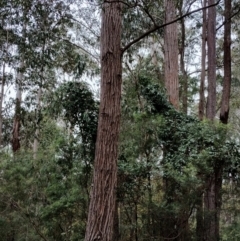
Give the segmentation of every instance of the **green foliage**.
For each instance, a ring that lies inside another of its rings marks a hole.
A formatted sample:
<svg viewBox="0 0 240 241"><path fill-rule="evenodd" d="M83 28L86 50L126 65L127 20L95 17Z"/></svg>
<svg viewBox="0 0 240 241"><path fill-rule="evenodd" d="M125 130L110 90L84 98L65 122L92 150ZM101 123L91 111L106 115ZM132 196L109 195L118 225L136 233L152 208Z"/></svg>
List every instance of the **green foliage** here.
<svg viewBox="0 0 240 241"><path fill-rule="evenodd" d="M49 110L51 115L57 117L61 116L66 123L70 125L70 129L80 136L83 147L84 155L87 153L93 157L96 139L97 127L98 112L98 108L99 102L95 101L92 93L86 83L82 82L68 82L59 86L59 87L53 94L53 96L50 96L51 100L51 106L49 106Z"/></svg>
<svg viewBox="0 0 240 241"><path fill-rule="evenodd" d="M1 212L1 226L0 233L2 240L6 240L13 235L15 240L39 240L42 238L46 240L81 240L84 235L86 218L86 211L88 203L88 184L87 179L89 174L85 170L86 163L81 159L80 144L76 139L68 140L62 132L57 127L50 124L50 126L45 126L44 132L48 135L41 138L47 142L41 145L42 149L38 153L37 159L33 159L32 152L20 152L13 157L9 155L2 153L1 158L1 169L1 184L0 192L1 200L0 204Z"/></svg>
<svg viewBox="0 0 240 241"><path fill-rule="evenodd" d="M166 237L182 236L183 240L194 240L195 226L193 221L196 217L193 210L196 210L198 202L205 189L204 183L207 178L220 163L224 165L226 176L230 171L234 175L233 168L237 172L240 160L238 144L225 136L228 127L220 124L213 124L207 121L201 122L194 117L186 115L175 110L166 100L165 91L160 85L153 81L150 75L145 74L143 70L134 75L134 81L130 78L126 84L123 102L123 119L121 143L121 153L119 163L119 201L125 208L121 215L124 224L122 226L126 240L130 239L132 232L137 233L141 240L154 238L160 240Z"/></svg>

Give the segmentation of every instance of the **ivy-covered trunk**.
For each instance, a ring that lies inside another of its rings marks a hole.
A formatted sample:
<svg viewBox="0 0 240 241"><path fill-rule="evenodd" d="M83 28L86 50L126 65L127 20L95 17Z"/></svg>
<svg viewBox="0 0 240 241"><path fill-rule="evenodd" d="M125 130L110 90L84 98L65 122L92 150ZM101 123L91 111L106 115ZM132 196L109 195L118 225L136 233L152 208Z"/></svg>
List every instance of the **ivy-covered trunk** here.
<svg viewBox="0 0 240 241"><path fill-rule="evenodd" d="M114 220L116 196L117 174L118 144L119 137L120 121L121 104L120 106L122 77L122 62L121 39L122 18L121 13L122 6L120 2L112 0L104 1L102 15L101 40L101 91L99 116L97 137L92 188L91 192L87 226L85 237L85 241L92 241L96 240L103 241L113 241Z"/></svg>

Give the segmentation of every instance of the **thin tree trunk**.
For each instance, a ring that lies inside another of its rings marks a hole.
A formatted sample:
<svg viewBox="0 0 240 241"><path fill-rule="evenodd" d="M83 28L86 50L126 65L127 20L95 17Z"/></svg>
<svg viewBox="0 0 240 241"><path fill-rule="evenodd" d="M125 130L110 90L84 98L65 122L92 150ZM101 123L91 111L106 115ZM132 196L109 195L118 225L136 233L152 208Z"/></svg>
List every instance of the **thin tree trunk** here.
<svg viewBox="0 0 240 241"><path fill-rule="evenodd" d="M206 116L209 120L213 121L215 116L216 110L216 7L210 7L208 10L208 15L207 36L208 56L208 92L207 103ZM215 0L208 0L208 5L211 5L215 3Z"/></svg>
<svg viewBox="0 0 240 241"><path fill-rule="evenodd" d="M208 57L208 94L207 103L206 116L210 121L214 121L216 110L216 8L212 7L208 9L208 16L207 35ZM206 189L204 199L204 232L205 240L210 241L219 240L219 233L217 229L217 206L216 202L217 198L216 187L216 171L214 166L212 173L206 182ZM208 0L208 5L214 4L216 0Z"/></svg>
<svg viewBox="0 0 240 241"><path fill-rule="evenodd" d="M226 22L224 26L224 75L223 88L223 92L221 104L220 121L225 124L227 124L228 123L229 109L230 93L231 89L231 0L225 0L225 20Z"/></svg>
<svg viewBox="0 0 240 241"><path fill-rule="evenodd" d="M17 70L16 85L17 90L16 95L16 103L14 120L13 124L12 141L12 149L15 154L20 148L20 137L21 117L21 111L22 91L23 75L25 63L24 62L24 52L19 51L20 56L20 60L19 69ZM26 37L26 22L24 22L22 31L23 39ZM27 11L28 10L24 9L23 10L24 19L26 17Z"/></svg>
<svg viewBox="0 0 240 241"><path fill-rule="evenodd" d="M23 68L24 64L23 59L22 62L20 64L18 72L17 71L16 84L17 87L16 96L15 113L13 125L12 140L12 149L15 154L20 148L20 136L21 118L21 108L22 94L22 90L23 72Z"/></svg>
<svg viewBox="0 0 240 241"><path fill-rule="evenodd" d="M1 86L0 101L0 148L2 147L3 141L2 131L3 121L3 105L4 95L5 79L5 63L3 63L3 69L1 81Z"/></svg>
<svg viewBox="0 0 240 241"><path fill-rule="evenodd" d="M230 98L231 88L231 8L232 8L231 4L231 0L226 0L224 1L225 7L225 14L224 37L224 72L223 91L221 103L220 118L221 123L226 124L228 123ZM216 197L216 231L219 235L220 229L220 215L222 200L221 192L222 188L222 176L224 165L224 161L219 161L218 165L216 165L215 170L215 182L216 189L215 187Z"/></svg>
<svg viewBox="0 0 240 241"><path fill-rule="evenodd" d="M204 228L203 211L203 195L199 195L196 205L197 209L196 218L196 240L199 241L204 241Z"/></svg>
<svg viewBox="0 0 240 241"><path fill-rule="evenodd" d="M36 128L34 137L33 150L33 158L36 159L37 155L38 148L39 142L39 116L41 108L41 101L42 91L41 86L38 91L37 97L37 101L36 116Z"/></svg>
<svg viewBox="0 0 240 241"><path fill-rule="evenodd" d="M199 105L199 110L198 114L199 120L203 120L205 113L205 91L206 63L206 51L207 31L207 22L206 9L203 10L202 31L202 46L201 53L202 51L201 62L201 78L199 96L200 96ZM196 223L197 221L196 231L197 241L204 241L204 219L203 206L204 202L203 195L200 189L199 197L197 198L199 198L196 205L197 206ZM203 0L203 7L206 7L206 0ZM200 179L200 174L199 177Z"/></svg>
<svg viewBox="0 0 240 241"><path fill-rule="evenodd" d="M2 72L1 85L0 102L0 147L2 147L3 141L2 131L3 123L3 107L4 93L6 78L5 68L6 66L4 58L3 59L3 65ZM8 35L8 31L7 29L6 44L6 54L8 54L8 49L9 45L8 41L9 37ZM2 19L2 26L4 26L4 19ZM3 43L2 52L4 52L4 45Z"/></svg>
<svg viewBox="0 0 240 241"><path fill-rule="evenodd" d="M134 202L134 227L135 225L134 231L135 241L138 241L138 213L137 202L138 201Z"/></svg>
<svg viewBox="0 0 240 241"><path fill-rule="evenodd" d="M103 241L112 241L113 235L116 197L117 173L118 145L120 125L120 121L121 107L120 103L121 95L122 73L121 28L122 30L122 7L120 2L112 0L103 3L101 37L101 86L100 107L97 138L94 166L93 183L91 193L88 217L86 232L85 237L85 241L92 241L96 240Z"/></svg>
<svg viewBox="0 0 240 241"><path fill-rule="evenodd" d="M205 112L204 110L205 108L205 92L204 94L205 88L205 84L206 70L205 72L206 66L206 51L207 29L207 24L206 9L204 9L203 12L203 19L202 24L203 22L202 31L202 46L201 53L202 51L201 64L201 77L200 88L200 92L199 97L200 95L199 106L199 119L202 120L203 120ZM203 7L206 7L206 0L204 0L203 3Z"/></svg>
<svg viewBox="0 0 240 241"><path fill-rule="evenodd" d="M181 24L181 43L179 47L180 59L180 68L182 76L182 89L181 93L182 105L182 109L183 113L187 114L188 108L188 78L185 67L185 40L186 36L185 25L185 21L183 17L180 22ZM183 14L182 11L183 5L183 1L181 1L180 8L179 7L180 16L184 15Z"/></svg>
<svg viewBox="0 0 240 241"><path fill-rule="evenodd" d="M159 62L158 58L160 50L159 49L159 44L158 44L156 39L153 37L150 38L150 44L149 42L150 46L151 52L152 63L155 68L155 72L160 84L164 84L163 80L164 82L163 74L160 69Z"/></svg>
<svg viewBox="0 0 240 241"><path fill-rule="evenodd" d="M179 90L178 67L178 39L177 22L167 25L164 29L164 71L165 85L166 87L169 100L176 109L178 109L179 105ZM165 22L169 22L175 19L176 19L176 12L175 1L171 0L165 0Z"/></svg>

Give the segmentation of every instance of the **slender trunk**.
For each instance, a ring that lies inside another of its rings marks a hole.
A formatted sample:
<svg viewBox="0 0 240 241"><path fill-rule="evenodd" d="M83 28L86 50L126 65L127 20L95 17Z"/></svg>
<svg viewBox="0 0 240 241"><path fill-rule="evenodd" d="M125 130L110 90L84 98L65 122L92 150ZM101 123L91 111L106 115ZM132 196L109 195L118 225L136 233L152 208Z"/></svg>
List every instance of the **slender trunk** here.
<svg viewBox="0 0 240 241"><path fill-rule="evenodd" d="M36 125L36 129L34 134L33 153L33 158L35 159L37 158L37 154L39 143L39 128L40 120L41 104L42 90L42 86L44 82L44 73L45 67L43 64L41 67L41 71L39 88L37 96L37 103L35 117L36 117L35 121ZM41 57L42 61L40 62L44 63L45 55L46 41L48 40L45 38L44 37L43 42ZM47 21L45 15L43 22L43 30L46 31L47 31L45 27L45 22Z"/></svg>
<svg viewBox="0 0 240 241"><path fill-rule="evenodd" d="M212 7L208 9L208 16L207 35L208 57L208 93L207 102L206 117L211 121L213 121L215 117L216 107L216 8ZM208 178L206 182L206 189L204 199L204 232L205 240L210 241L219 240L219 233L217 227L217 198L216 181L217 183L216 176L216 171L214 166L213 168L213 172ZM208 4L210 5L215 3L215 0L208 0Z"/></svg>
<svg viewBox="0 0 240 241"><path fill-rule="evenodd" d="M199 195L196 205L197 209L196 218L197 225L196 223L196 240L199 241L204 241L204 228L203 211L203 196L201 195Z"/></svg>
<svg viewBox="0 0 240 241"><path fill-rule="evenodd" d="M203 10L202 31L202 46L201 53L202 51L201 62L201 78L199 96L200 97L199 104L199 110L198 114L199 120L203 120L205 113L205 84L206 70L205 72L206 66L206 51L207 31L207 22L206 9ZM204 215L203 211L204 211L203 207L204 201L202 191L201 193L201 189L199 195L196 205L197 209L196 220L197 223L196 230L197 241L204 241ZM203 7L206 7L206 0L203 0ZM201 178L200 174L198 178Z"/></svg>
<svg viewBox="0 0 240 241"><path fill-rule="evenodd" d="M147 222L148 224L148 228L149 236L152 237L153 237L154 234L152 224L152 205L153 207L152 200L152 193L151 176L151 172L150 168L151 170L150 166L149 169L147 176L148 186L148 218ZM147 154L147 162L149 165L149 158Z"/></svg>
<svg viewBox="0 0 240 241"><path fill-rule="evenodd" d="M163 74L160 69L158 57L159 57L159 51L160 53L159 46L159 45L157 41L153 36L151 39L150 37L150 43L151 53L152 63L155 68L155 72L157 77L160 84L164 84L163 79L164 81Z"/></svg>
<svg viewBox="0 0 240 241"><path fill-rule="evenodd" d="M3 143L3 138L2 134L3 128L2 130L3 122L3 111L2 113L3 107L4 93L6 78L5 68L6 66L5 61L3 56L3 65L2 72L1 85L0 102L0 147L2 147ZM8 53L8 49L9 45L8 41L9 37L8 35L8 31L7 30L6 41L6 50L4 45L3 43L2 50L3 54L5 49L6 53L7 55ZM2 19L2 26L4 26L4 19ZM4 54L3 55L4 57Z"/></svg>
<svg viewBox="0 0 240 241"><path fill-rule="evenodd" d="M231 88L231 0L225 0L225 20L226 22L224 26L224 72L223 91L221 103L220 121L225 124L229 123L228 122L229 110L230 92Z"/></svg>
<svg viewBox="0 0 240 241"><path fill-rule="evenodd" d="M181 22L181 43L179 47L180 59L180 68L182 76L182 89L181 93L182 105L182 109L183 113L187 114L188 106L188 78L185 67L185 40L186 36L185 32L185 20L186 19L182 18L180 24ZM183 15L182 10L183 5L183 1L181 1L181 5L179 9L180 15L181 16Z"/></svg>
<svg viewBox="0 0 240 241"><path fill-rule="evenodd" d="M179 105L179 90L178 67L178 39L177 22L176 22L169 25L167 25L164 29L164 72L165 84L167 91L168 97L171 104L177 109L178 109ZM175 19L176 17L176 12L175 1L171 0L165 0L165 22L169 22Z"/></svg>
<svg viewBox="0 0 240 241"><path fill-rule="evenodd" d="M91 193L88 217L86 232L85 237L85 241L92 241L96 240L103 241L112 241L113 235L116 196L117 174L118 145L120 124L121 104L120 106L122 77L122 53L121 49L122 7L120 2L112 0L103 3L101 37L101 86L100 107L95 157L94 165L93 182Z"/></svg>
<svg viewBox="0 0 240 241"><path fill-rule="evenodd" d="M135 225L134 231L135 241L138 241L138 213L137 202L138 201L134 202L134 222L135 220L134 225L135 223L134 227Z"/></svg>
<svg viewBox="0 0 240 241"><path fill-rule="evenodd" d="M4 95L5 79L5 63L3 63L3 72L1 80L1 86L0 101L0 148L2 147L3 143L2 129L3 123L3 105Z"/></svg>
<svg viewBox="0 0 240 241"><path fill-rule="evenodd" d="M36 128L34 137L33 150L33 158L36 159L37 155L38 148L39 142L39 120L40 122L39 118L41 107L41 101L42 91L41 86L38 91L37 97L37 101L36 116Z"/></svg>
<svg viewBox="0 0 240 241"><path fill-rule="evenodd" d="M16 96L15 113L13 125L12 140L12 149L15 154L20 148L20 136L21 118L21 108L22 94L22 90L23 72L23 68L24 64L23 59L22 62L21 61L20 66L17 74L16 81L17 89Z"/></svg>
<svg viewBox="0 0 240 241"><path fill-rule="evenodd" d="M208 92L207 103L206 116L209 120L213 121L215 116L216 110L216 7L210 7L208 10L208 15L207 36L208 56ZM215 3L215 0L208 0L208 5L211 5Z"/></svg>
<svg viewBox="0 0 240 241"><path fill-rule="evenodd" d="M205 108L205 92L204 94L205 88L205 84L206 70L205 72L206 64L206 51L207 29L207 25L206 27L207 22L206 13L206 9L204 9L203 11L203 15L202 38L202 46L201 53L202 51L201 64L201 77L200 88L200 92L199 97L200 95L199 106L199 119L202 120L203 120L205 112L204 110ZM204 0L203 3L203 7L206 7L206 0Z"/></svg>
<svg viewBox="0 0 240 241"><path fill-rule="evenodd" d="M226 0L224 1L225 7L225 14L224 37L224 72L223 91L221 103L220 118L221 123L226 124L228 123L230 98L231 88L231 7L231 0ZM219 235L220 227L220 214L222 203L222 198L221 194L222 186L222 181L223 177L222 176L224 165L224 159L223 161L219 161L218 165L216 165L215 170L215 182L216 202L216 231Z"/></svg>
<svg viewBox="0 0 240 241"><path fill-rule="evenodd" d="M25 63L24 62L24 52L20 51L19 50L20 58L20 62L19 67L17 71L16 84L17 89L16 96L16 103L14 120L13 124L12 141L12 149L15 154L20 148L20 137L21 117L21 111L22 91L23 75ZM26 37L26 22L24 22L22 31L23 39ZM26 9L23 9L23 14L25 18L27 13L26 10Z"/></svg>

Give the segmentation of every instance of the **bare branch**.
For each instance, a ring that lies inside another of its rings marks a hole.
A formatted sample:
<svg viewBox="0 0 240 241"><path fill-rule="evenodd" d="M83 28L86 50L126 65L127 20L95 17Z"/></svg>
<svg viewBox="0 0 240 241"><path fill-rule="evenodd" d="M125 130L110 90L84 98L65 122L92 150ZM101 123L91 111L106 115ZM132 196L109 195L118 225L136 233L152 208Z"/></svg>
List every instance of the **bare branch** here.
<svg viewBox="0 0 240 241"><path fill-rule="evenodd" d="M147 8L143 8L143 9L148 16L151 20L153 22L154 26L158 26L157 25L153 17L149 12Z"/></svg>
<svg viewBox="0 0 240 241"><path fill-rule="evenodd" d="M76 44L67 39L61 39L64 41L76 47L77 48L81 49L82 51L93 58L98 62L99 62L99 59L88 51L79 45Z"/></svg>
<svg viewBox="0 0 240 241"><path fill-rule="evenodd" d="M217 31L225 25L227 21L228 22L230 20L240 12L240 6L239 9L234 13L229 17L231 18L229 18L222 23L216 30Z"/></svg>

